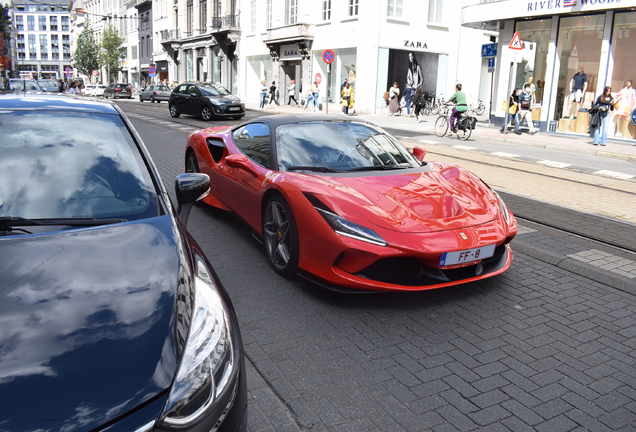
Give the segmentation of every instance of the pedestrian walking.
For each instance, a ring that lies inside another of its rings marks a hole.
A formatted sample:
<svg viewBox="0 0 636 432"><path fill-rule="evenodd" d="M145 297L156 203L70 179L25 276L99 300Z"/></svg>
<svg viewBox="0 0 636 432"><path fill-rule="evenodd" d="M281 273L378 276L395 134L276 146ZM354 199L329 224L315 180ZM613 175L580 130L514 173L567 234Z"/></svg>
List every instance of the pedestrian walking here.
<svg viewBox="0 0 636 432"><path fill-rule="evenodd" d="M414 89L407 84L404 89L404 94L403 92L406 107L407 109L407 117L411 117L411 111L412 93Z"/></svg>
<svg viewBox="0 0 636 432"><path fill-rule="evenodd" d="M68 94L76 94L78 93L77 88L77 82L74 80L70 82L69 87L67 91Z"/></svg>
<svg viewBox="0 0 636 432"><path fill-rule="evenodd" d="M278 107L279 105L277 94L277 86L275 85L275 81L271 81L273 82L269 88L270 99L269 104L275 103Z"/></svg>
<svg viewBox="0 0 636 432"><path fill-rule="evenodd" d="M295 91L296 87L295 80L291 80L291 83L289 87L287 87L288 93L288 101L287 105L291 105L291 104L292 99L297 107L299 105L295 98Z"/></svg>
<svg viewBox="0 0 636 432"><path fill-rule="evenodd" d="M313 87L313 101L314 107L313 111L317 111L319 108L319 101L320 91L318 82L314 82Z"/></svg>
<svg viewBox="0 0 636 432"><path fill-rule="evenodd" d="M398 112L399 108L399 98L400 92L398 83L394 82L392 86L389 90L389 115L394 115Z"/></svg>
<svg viewBox="0 0 636 432"><path fill-rule="evenodd" d="M425 98L421 88L422 87L418 87L415 92L415 96L413 98L412 102L414 106L414 112L416 119L417 123L419 120L420 113L423 108L425 104Z"/></svg>
<svg viewBox="0 0 636 432"><path fill-rule="evenodd" d="M590 111L592 111L592 115L597 114L599 118L597 126L594 131L593 145L598 145L605 146L607 142L608 127L609 119L609 112L614 110L615 101L611 94L612 89L609 85L604 88L603 94L598 97L595 103Z"/></svg>
<svg viewBox="0 0 636 432"><path fill-rule="evenodd" d="M342 100L342 110L343 114L348 115L349 113L349 109L353 109L354 99L354 91L348 82L347 82L341 92Z"/></svg>
<svg viewBox="0 0 636 432"><path fill-rule="evenodd" d="M264 109L265 105L265 101L267 96L268 88L264 80L262 82L261 80L260 97L260 103L259 107L260 109Z"/></svg>
<svg viewBox="0 0 636 432"><path fill-rule="evenodd" d="M305 93L304 110L305 110L309 107L310 103L313 107L314 93L313 86L314 85L310 84L306 94Z"/></svg>
<svg viewBox="0 0 636 432"><path fill-rule="evenodd" d="M531 84L527 83L524 86L524 90L520 93L519 98L519 108L518 121L520 125L525 117L529 128L529 133L533 136L536 132L533 124L532 117L532 101Z"/></svg>
<svg viewBox="0 0 636 432"><path fill-rule="evenodd" d="M515 134L519 135L521 134L519 125L519 121L517 113L518 112L519 96L520 90L515 88L508 100L507 109L504 122L501 129L500 128L500 133L506 134L507 130L508 124L514 120L515 130Z"/></svg>

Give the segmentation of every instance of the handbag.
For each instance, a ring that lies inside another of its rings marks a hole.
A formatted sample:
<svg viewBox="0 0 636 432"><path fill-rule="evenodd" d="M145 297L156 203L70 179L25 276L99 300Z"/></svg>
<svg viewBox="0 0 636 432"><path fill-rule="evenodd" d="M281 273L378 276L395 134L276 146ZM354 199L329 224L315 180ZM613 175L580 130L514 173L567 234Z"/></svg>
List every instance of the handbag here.
<svg viewBox="0 0 636 432"><path fill-rule="evenodd" d="M517 104L515 103L512 103L508 109L508 113L511 114L516 114L517 110L516 109Z"/></svg>

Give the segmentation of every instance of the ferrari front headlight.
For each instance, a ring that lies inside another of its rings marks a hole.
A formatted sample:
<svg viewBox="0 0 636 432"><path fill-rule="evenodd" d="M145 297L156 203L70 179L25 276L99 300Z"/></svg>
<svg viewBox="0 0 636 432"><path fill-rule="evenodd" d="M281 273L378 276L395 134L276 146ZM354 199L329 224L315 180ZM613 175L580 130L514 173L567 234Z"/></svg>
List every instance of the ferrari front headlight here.
<svg viewBox="0 0 636 432"><path fill-rule="evenodd" d="M498 200L501 212L502 212L507 223L510 224L511 221L509 211L505 203L498 193L493 189L491 189L493 193L494 193Z"/></svg>
<svg viewBox="0 0 636 432"><path fill-rule="evenodd" d="M376 245L383 246L387 246L387 242L374 231L370 229L354 223L334 213L315 207L316 209L337 234L363 241Z"/></svg>
<svg viewBox="0 0 636 432"><path fill-rule="evenodd" d="M177 429L186 428L196 423L207 414L217 399L236 375L237 361L234 357L234 349L231 334L230 314L203 259L196 254L196 273L194 277L194 302L189 333L173 385L167 400L161 422L167 427Z"/></svg>

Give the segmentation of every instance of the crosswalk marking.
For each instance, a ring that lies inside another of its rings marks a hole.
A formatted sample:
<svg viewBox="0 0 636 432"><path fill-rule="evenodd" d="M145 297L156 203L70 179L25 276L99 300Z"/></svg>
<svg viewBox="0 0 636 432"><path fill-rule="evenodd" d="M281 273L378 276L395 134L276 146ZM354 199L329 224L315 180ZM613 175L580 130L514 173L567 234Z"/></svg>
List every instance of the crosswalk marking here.
<svg viewBox="0 0 636 432"><path fill-rule="evenodd" d="M595 174L608 176L616 178L625 179L630 179L636 177L633 175L625 174L623 173L606 170L600 170L593 173Z"/></svg>
<svg viewBox="0 0 636 432"><path fill-rule="evenodd" d="M538 161L537 163L553 167L560 168L564 168L570 166L570 164L546 160L541 160L543 161Z"/></svg>
<svg viewBox="0 0 636 432"><path fill-rule="evenodd" d="M492 155L504 157L515 158L520 156L518 155L502 152L493 152Z"/></svg>
<svg viewBox="0 0 636 432"><path fill-rule="evenodd" d="M419 140L419 142L420 142L428 144L439 144L439 142L430 140Z"/></svg>
<svg viewBox="0 0 636 432"><path fill-rule="evenodd" d="M467 146L459 145L455 145L454 148L465 150L474 150L477 148Z"/></svg>

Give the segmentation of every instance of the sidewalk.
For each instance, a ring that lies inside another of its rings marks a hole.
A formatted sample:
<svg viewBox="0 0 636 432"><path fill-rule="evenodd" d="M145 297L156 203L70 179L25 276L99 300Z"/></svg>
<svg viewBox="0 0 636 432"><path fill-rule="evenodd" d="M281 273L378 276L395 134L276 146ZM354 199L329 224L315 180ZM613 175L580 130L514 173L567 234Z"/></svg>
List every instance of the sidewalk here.
<svg viewBox="0 0 636 432"><path fill-rule="evenodd" d="M636 162L636 141L609 139L605 147L592 145L592 138L586 135L546 132L531 135L525 132L520 136L510 132L506 135L499 133L499 127L489 126L487 116L479 116L477 126L470 139L481 139L530 146L597 155ZM414 117L408 118L403 116L389 117L378 114L355 114L349 117L361 119L374 123L383 128L403 130L412 133L417 132L434 135L434 123L438 116L431 116L421 117L418 124ZM272 114L294 114L303 115L313 113L309 109L305 110L301 107L283 105L279 106L267 105L264 110L260 110L257 104L246 104L246 108L255 111L260 111ZM328 109L328 114L341 114L341 105L330 103ZM323 110L319 112L325 114L327 107L323 103Z"/></svg>

